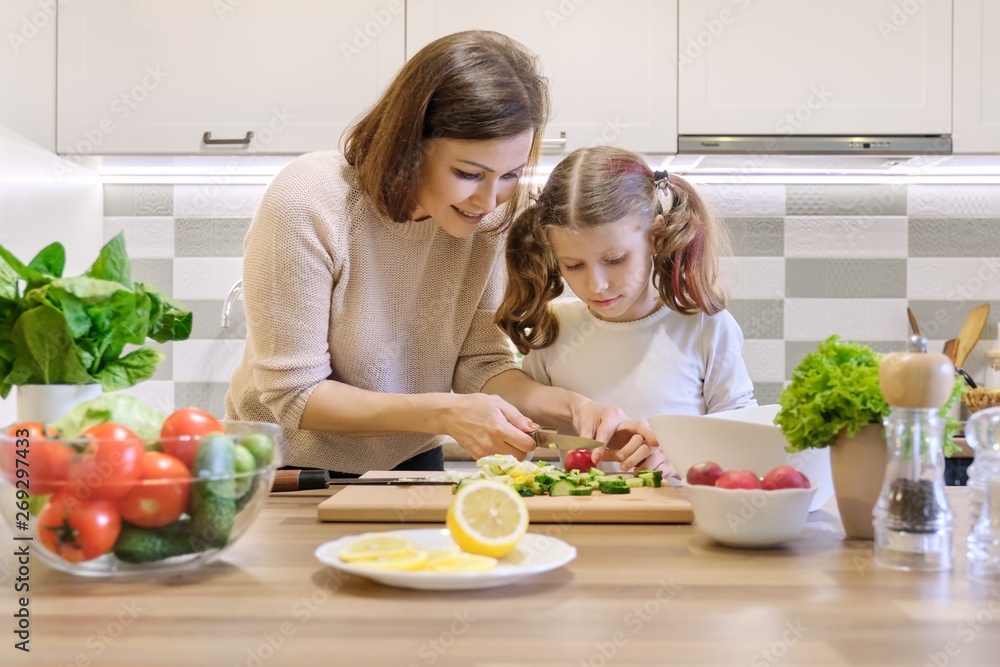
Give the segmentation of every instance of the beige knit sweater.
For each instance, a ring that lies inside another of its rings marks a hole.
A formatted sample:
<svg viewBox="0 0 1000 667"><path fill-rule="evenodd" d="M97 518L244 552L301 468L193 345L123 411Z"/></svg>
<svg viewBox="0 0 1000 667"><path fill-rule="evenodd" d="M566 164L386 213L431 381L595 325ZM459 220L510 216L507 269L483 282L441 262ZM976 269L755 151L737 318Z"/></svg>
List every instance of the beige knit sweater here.
<svg viewBox="0 0 1000 667"><path fill-rule="evenodd" d="M503 235L485 233L499 224L497 212L485 219L475 234L463 240L449 236L432 220L397 223L379 214L357 185L353 168L335 150L302 155L284 168L267 189L246 238L243 283L248 330L246 350L226 395L226 418L275 422L285 426L285 464L357 473L391 467L440 443L441 437L418 434L357 438L298 429L300 418L311 393L320 382L330 379L368 390L387 393L478 392L492 376L517 367L505 336L492 322L504 288Z"/></svg>

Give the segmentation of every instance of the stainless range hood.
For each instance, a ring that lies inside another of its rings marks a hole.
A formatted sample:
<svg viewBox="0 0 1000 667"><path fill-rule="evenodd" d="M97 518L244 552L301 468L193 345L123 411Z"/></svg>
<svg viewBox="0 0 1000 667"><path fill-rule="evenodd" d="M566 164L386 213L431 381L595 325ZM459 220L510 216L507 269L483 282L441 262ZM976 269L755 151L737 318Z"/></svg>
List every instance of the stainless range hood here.
<svg viewBox="0 0 1000 667"><path fill-rule="evenodd" d="M679 135L678 140L678 153L685 154L773 154L777 155L798 154L852 155L949 155L953 152L951 135L902 136L843 136L817 135L813 136L773 135Z"/></svg>

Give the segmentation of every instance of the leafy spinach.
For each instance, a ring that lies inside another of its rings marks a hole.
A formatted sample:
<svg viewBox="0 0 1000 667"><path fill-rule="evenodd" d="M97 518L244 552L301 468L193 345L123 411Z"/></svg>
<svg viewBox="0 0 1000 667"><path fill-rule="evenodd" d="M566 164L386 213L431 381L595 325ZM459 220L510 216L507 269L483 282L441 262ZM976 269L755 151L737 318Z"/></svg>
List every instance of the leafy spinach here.
<svg viewBox="0 0 1000 667"><path fill-rule="evenodd" d="M183 305L144 283L133 283L124 237L120 233L103 246L96 261L82 276L64 278L65 250L61 244L53 243L41 250L28 264L24 264L0 244L0 397L6 397L13 386L28 384L81 384L99 382L106 391L125 389L151 377L164 358L162 352L142 346L125 354L126 345L143 345L148 337L160 343L187 339L191 332L193 316Z"/></svg>

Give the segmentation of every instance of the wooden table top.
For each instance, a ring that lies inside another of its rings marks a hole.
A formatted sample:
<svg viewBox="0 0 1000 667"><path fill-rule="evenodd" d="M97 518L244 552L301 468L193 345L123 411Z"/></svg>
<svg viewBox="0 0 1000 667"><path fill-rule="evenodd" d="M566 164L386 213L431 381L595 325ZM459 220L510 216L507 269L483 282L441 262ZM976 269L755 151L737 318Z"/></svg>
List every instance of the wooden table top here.
<svg viewBox="0 0 1000 667"><path fill-rule="evenodd" d="M275 493L250 531L217 562L199 572L158 581L135 582L90 580L59 573L34 560L30 567L31 654L16 651L11 631L16 567L11 530L0 523L3 636L0 664L125 666L238 665L249 667L479 665L493 667L511 666L764 665L968 666L1000 664L1000 588L969 584L965 573L966 489L948 489L958 516L955 570L949 573L904 573L875 567L870 542L844 541L833 504L812 514L803 534L783 549L757 551L733 550L714 545L691 525L557 525L558 537L578 547L578 558L563 568L503 588L458 592L427 592L389 588L337 573L314 560L313 551L323 542L369 530L387 530L388 525L318 523L315 506L331 492Z"/></svg>

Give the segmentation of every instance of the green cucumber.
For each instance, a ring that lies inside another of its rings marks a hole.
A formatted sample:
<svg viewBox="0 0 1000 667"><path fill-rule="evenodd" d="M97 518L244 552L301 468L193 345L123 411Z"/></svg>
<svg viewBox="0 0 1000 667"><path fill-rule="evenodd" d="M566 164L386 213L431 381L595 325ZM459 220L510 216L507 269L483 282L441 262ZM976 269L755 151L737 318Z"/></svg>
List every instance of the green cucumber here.
<svg viewBox="0 0 1000 667"><path fill-rule="evenodd" d="M590 469L590 473L592 477L602 477L607 474L599 468L595 467Z"/></svg>
<svg viewBox="0 0 1000 667"><path fill-rule="evenodd" d="M190 538L203 542L206 548L223 547L228 543L236 512L235 452L231 438L222 434L209 434L200 441L192 469L193 476L198 479L191 485L191 499L189 512L192 516Z"/></svg>
<svg viewBox="0 0 1000 667"><path fill-rule="evenodd" d="M569 495L572 496L591 496L594 490L588 486L586 487L581 487L575 488L570 490Z"/></svg>
<svg viewBox="0 0 1000 667"><path fill-rule="evenodd" d="M630 489L625 484L624 480L620 480L617 482L607 482L601 481L599 484L599 489L601 493L608 494L626 494L630 492Z"/></svg>
<svg viewBox="0 0 1000 667"><path fill-rule="evenodd" d="M654 488L658 488L662 486L663 473L659 470L644 470L637 473L638 477L644 480L646 486L649 486Z"/></svg>
<svg viewBox="0 0 1000 667"><path fill-rule="evenodd" d="M120 560L131 563L147 563L177 556L195 553L206 550L207 544L191 537L191 520L182 520L163 528L143 528L124 523L114 546L114 554Z"/></svg>
<svg viewBox="0 0 1000 667"><path fill-rule="evenodd" d="M565 479L554 482L549 493L552 497L563 496L569 496L573 490L577 488L576 484Z"/></svg>
<svg viewBox="0 0 1000 667"><path fill-rule="evenodd" d="M644 479L637 477L626 479L625 483L627 488L638 488L642 487L646 485Z"/></svg>

